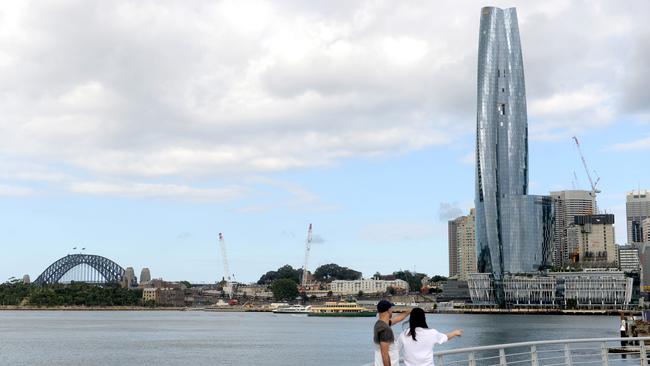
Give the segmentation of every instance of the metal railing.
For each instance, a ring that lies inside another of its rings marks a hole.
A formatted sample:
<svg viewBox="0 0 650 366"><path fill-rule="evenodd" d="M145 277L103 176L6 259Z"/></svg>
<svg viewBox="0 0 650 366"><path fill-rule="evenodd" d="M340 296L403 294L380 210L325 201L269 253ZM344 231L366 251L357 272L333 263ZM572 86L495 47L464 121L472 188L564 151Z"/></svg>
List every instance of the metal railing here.
<svg viewBox="0 0 650 366"><path fill-rule="evenodd" d="M433 353L436 366L551 366L616 365L648 365L648 358L647 351L650 346L650 337L638 337L636 338L611 338L575 339L529 342L516 343L458 349L438 352Z"/></svg>
<svg viewBox="0 0 650 366"><path fill-rule="evenodd" d="M650 348L650 337L610 338L572 339L515 343L465 348L434 352L435 366L574 366L597 365L611 366L624 365L638 365L647 366L649 359L647 353Z"/></svg>

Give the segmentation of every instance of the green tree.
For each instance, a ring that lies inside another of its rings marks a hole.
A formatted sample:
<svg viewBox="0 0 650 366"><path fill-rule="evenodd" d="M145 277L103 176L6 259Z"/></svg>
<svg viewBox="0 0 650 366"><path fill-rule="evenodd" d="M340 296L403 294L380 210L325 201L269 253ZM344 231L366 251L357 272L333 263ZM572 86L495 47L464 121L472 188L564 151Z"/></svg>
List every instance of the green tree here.
<svg viewBox="0 0 650 366"><path fill-rule="evenodd" d="M399 271L392 274L398 279L404 280L408 283L410 291L419 291L422 287L422 279L427 275L422 273L414 273L410 271Z"/></svg>
<svg viewBox="0 0 650 366"><path fill-rule="evenodd" d="M188 281L180 281L179 283L184 286L186 287L184 288L188 288L188 289L192 287L191 283Z"/></svg>
<svg viewBox="0 0 650 366"><path fill-rule="evenodd" d="M291 266L287 264L279 268L275 271L269 271L260 277L260 279L256 282L261 285L266 284L270 284L279 279L290 279L299 284L302 277L302 269L295 269Z"/></svg>
<svg viewBox="0 0 650 366"><path fill-rule="evenodd" d="M274 281L271 287L274 298L281 301L292 300L299 296L300 294L298 290L297 284L298 283L290 279L285 278Z"/></svg>
<svg viewBox="0 0 650 366"><path fill-rule="evenodd" d="M335 280L355 280L361 278L361 272L356 271L346 267L342 267L336 264L331 263L331 264L322 265L315 270L314 274L314 278L319 281L328 282Z"/></svg>

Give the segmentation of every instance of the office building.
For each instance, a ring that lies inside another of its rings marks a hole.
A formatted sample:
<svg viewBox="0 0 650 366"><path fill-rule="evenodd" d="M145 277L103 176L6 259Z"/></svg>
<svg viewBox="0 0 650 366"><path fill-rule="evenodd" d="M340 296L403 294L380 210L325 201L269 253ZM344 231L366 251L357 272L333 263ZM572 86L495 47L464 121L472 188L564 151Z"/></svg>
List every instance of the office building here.
<svg viewBox="0 0 650 366"><path fill-rule="evenodd" d="M614 214L603 214L601 215L589 215L575 216L573 224L568 227L567 232L567 240L568 248L571 253L572 260L584 267L604 267L613 266L617 264L618 257L617 248L615 243Z"/></svg>
<svg viewBox="0 0 650 366"><path fill-rule="evenodd" d="M331 290L333 294L348 295L356 295L360 291L367 294L385 293L391 288L395 289L398 292L408 293L409 290L409 286L407 282L401 279L391 280L362 279L360 280L335 280L331 282Z"/></svg>
<svg viewBox="0 0 650 366"><path fill-rule="evenodd" d="M579 190L552 191L550 194L553 200L555 215L555 223L554 228L552 258L554 267L562 267L571 263L570 255L573 253L568 249L567 236L567 230L570 225L574 223L574 217L580 215L589 215L597 213L595 197L591 191Z"/></svg>
<svg viewBox="0 0 650 366"><path fill-rule="evenodd" d="M648 241L649 233L643 231L643 220L650 218L650 191L646 190L639 190L637 191L629 192L626 197L626 208L627 230L627 238L628 244L639 243Z"/></svg>
<svg viewBox="0 0 650 366"><path fill-rule="evenodd" d="M618 262L620 270L624 272L639 272L640 268L639 254L639 250L636 246L632 245L625 245L623 246L618 246Z"/></svg>
<svg viewBox="0 0 650 366"><path fill-rule="evenodd" d="M449 277L453 277L458 276L459 272L458 265L458 250L457 227L457 220L462 219L462 217L456 219L448 221L448 245Z"/></svg>
<svg viewBox="0 0 650 366"><path fill-rule="evenodd" d="M528 196L528 131L523 62L518 29L516 10L486 7L481 10L478 61L476 174L476 236L478 255L477 268L479 272L491 273L497 281L506 274L536 272L551 265L554 214L551 196ZM503 291L496 291L500 298Z"/></svg>
<svg viewBox="0 0 650 366"><path fill-rule="evenodd" d="M649 243L650 243L650 218L645 218L647 219L642 220L641 224L642 234L642 242Z"/></svg>
<svg viewBox="0 0 650 366"><path fill-rule="evenodd" d="M455 276L462 280L466 280L469 273L473 273L477 272L476 255L475 226L475 210L471 209L469 215L459 217L453 220L449 221L449 259L450 277Z"/></svg>

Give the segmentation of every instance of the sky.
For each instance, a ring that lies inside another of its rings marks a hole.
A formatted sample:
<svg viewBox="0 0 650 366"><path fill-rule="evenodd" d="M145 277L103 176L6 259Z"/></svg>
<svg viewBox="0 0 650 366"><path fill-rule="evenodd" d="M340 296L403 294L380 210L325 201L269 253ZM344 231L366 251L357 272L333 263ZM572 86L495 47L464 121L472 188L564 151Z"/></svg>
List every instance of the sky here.
<svg viewBox="0 0 650 366"><path fill-rule="evenodd" d="M80 247L137 271L148 266L154 278L211 283L224 276L217 235L224 232L231 271L239 281L249 282L285 264L302 267L308 224L315 225L309 269L332 262L364 272L364 276L409 269L433 275L448 273L447 220L466 213L473 207L478 32L481 6L517 7L524 60L528 111L531 195L572 188L589 189L588 180L571 137L578 136L591 170L600 177L598 203L601 210L616 214L616 242L625 244L625 193L650 187L650 61L650 2L576 1L512 2L434 1L74 1L11 1L0 7L0 282L29 273L33 280L51 263Z"/></svg>

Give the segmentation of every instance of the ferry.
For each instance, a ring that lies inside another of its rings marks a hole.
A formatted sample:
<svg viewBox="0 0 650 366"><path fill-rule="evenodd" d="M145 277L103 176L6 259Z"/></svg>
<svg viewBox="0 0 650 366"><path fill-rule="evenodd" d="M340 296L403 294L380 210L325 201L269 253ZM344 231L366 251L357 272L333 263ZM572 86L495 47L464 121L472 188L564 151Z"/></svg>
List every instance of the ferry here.
<svg viewBox="0 0 650 366"><path fill-rule="evenodd" d="M273 313L280 314L308 314L311 310L311 306L292 305L290 306L281 306L273 310Z"/></svg>
<svg viewBox="0 0 650 366"><path fill-rule="evenodd" d="M326 302L323 306L313 307L307 316L332 317L375 317L376 312L360 306L356 303L342 302Z"/></svg>

